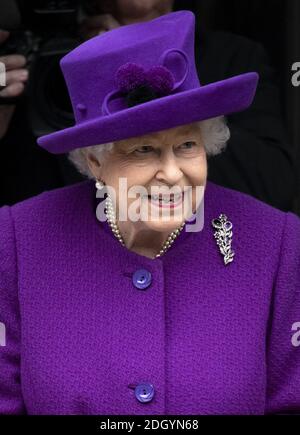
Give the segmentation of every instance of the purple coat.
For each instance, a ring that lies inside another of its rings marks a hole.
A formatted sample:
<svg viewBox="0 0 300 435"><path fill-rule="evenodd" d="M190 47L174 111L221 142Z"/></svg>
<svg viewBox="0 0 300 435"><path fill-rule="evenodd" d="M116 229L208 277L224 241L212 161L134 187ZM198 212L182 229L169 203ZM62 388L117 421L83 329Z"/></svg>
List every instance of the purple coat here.
<svg viewBox="0 0 300 435"><path fill-rule="evenodd" d="M100 223L95 216L95 189L92 180L44 193L10 207L0 208L0 321L2 325L2 345L0 349L0 414L132 414L239 414L300 413L300 219L291 213L284 213L248 196L208 182L205 194L205 224L202 232L182 232L162 258L150 259L130 251L119 243L106 223ZM225 266L213 235L211 220L224 212L234 225L232 247L236 254L232 263ZM151 278L146 289L139 289L134 278L142 268ZM143 382L148 386L148 401L142 403L138 398L139 387Z"/></svg>

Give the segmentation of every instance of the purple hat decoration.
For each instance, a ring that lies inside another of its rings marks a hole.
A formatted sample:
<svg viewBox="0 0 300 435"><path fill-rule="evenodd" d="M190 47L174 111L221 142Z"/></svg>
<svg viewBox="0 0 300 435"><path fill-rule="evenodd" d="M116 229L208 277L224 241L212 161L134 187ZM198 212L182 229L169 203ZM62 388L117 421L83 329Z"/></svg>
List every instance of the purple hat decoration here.
<svg viewBox="0 0 300 435"><path fill-rule="evenodd" d="M126 100L129 108L139 104L170 94L173 89L175 81L172 72L165 67L160 65L151 67L147 72L142 65L130 62L121 66L118 70L115 76L115 80L118 90L126 96Z"/></svg>
<svg viewBox="0 0 300 435"><path fill-rule="evenodd" d="M144 70L143 66L133 63L126 63L119 68L116 74L116 82L119 90L123 92L128 93L138 87L143 86L147 86L151 87L154 91L162 95L166 95L172 91L174 84L174 79L173 75L170 70L163 66L155 66L151 68L147 71Z"/></svg>
<svg viewBox="0 0 300 435"><path fill-rule="evenodd" d="M115 74L115 79L116 89L108 94L103 103L102 108L102 113L107 115L112 113L108 106L111 101L121 97L125 98L126 104L128 108L165 96L169 95L178 89L186 79L188 72L188 60L187 56L182 50L176 49L169 49L164 52L160 58L161 63L166 62L167 55L178 53L184 61L185 65L185 72L180 81L175 82L175 78L171 70L162 64L153 66L146 70L143 65L131 62L127 62L119 67Z"/></svg>

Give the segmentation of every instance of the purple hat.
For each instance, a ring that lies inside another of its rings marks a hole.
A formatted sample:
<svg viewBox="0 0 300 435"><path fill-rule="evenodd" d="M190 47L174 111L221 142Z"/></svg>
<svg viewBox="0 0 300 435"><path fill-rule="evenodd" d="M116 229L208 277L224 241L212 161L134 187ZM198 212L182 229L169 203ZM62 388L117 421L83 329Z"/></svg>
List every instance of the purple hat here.
<svg viewBox="0 0 300 435"><path fill-rule="evenodd" d="M77 125L38 138L39 145L52 153L64 153L77 148L111 142L147 134L202 120L243 110L252 103L258 80L258 74L254 72L247 73L204 86L200 85L195 65L194 48L195 16L191 11L179 11L164 15L151 21L120 27L93 38L82 44L62 58L60 63L69 92Z"/></svg>

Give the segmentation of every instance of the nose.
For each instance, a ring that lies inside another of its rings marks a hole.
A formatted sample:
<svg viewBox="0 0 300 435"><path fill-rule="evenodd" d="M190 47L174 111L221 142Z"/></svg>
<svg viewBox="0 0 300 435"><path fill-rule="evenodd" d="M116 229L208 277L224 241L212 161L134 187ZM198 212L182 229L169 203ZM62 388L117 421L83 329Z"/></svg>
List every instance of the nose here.
<svg viewBox="0 0 300 435"><path fill-rule="evenodd" d="M173 152L166 153L160 157L159 163L159 167L156 176L156 180L163 182L172 186L176 185L181 179L183 175L182 169L181 168L179 162Z"/></svg>

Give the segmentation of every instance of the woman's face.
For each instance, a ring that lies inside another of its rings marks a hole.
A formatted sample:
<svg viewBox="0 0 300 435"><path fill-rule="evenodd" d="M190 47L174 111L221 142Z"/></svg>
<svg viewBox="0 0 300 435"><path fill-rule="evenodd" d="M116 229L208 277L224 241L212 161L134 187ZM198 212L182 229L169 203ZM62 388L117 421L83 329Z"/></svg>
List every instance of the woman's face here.
<svg viewBox="0 0 300 435"><path fill-rule="evenodd" d="M196 194L203 194L206 182L207 172L206 154L199 126L192 124L134 138L115 142L113 150L105 155L101 161L88 153L87 160L90 168L95 178L102 179L107 185L112 187L116 195L117 218L118 220L118 207L125 207L128 212L132 208L143 218L135 223L141 229L170 232L179 226L186 219L190 218L200 204L199 198ZM155 192L162 194L164 199L170 198L170 193L178 194L169 201L164 202L153 196ZM120 189L119 178L126 179L126 188ZM129 189L133 192L142 192L138 195L128 195ZM147 197L152 193L152 198Z"/></svg>

